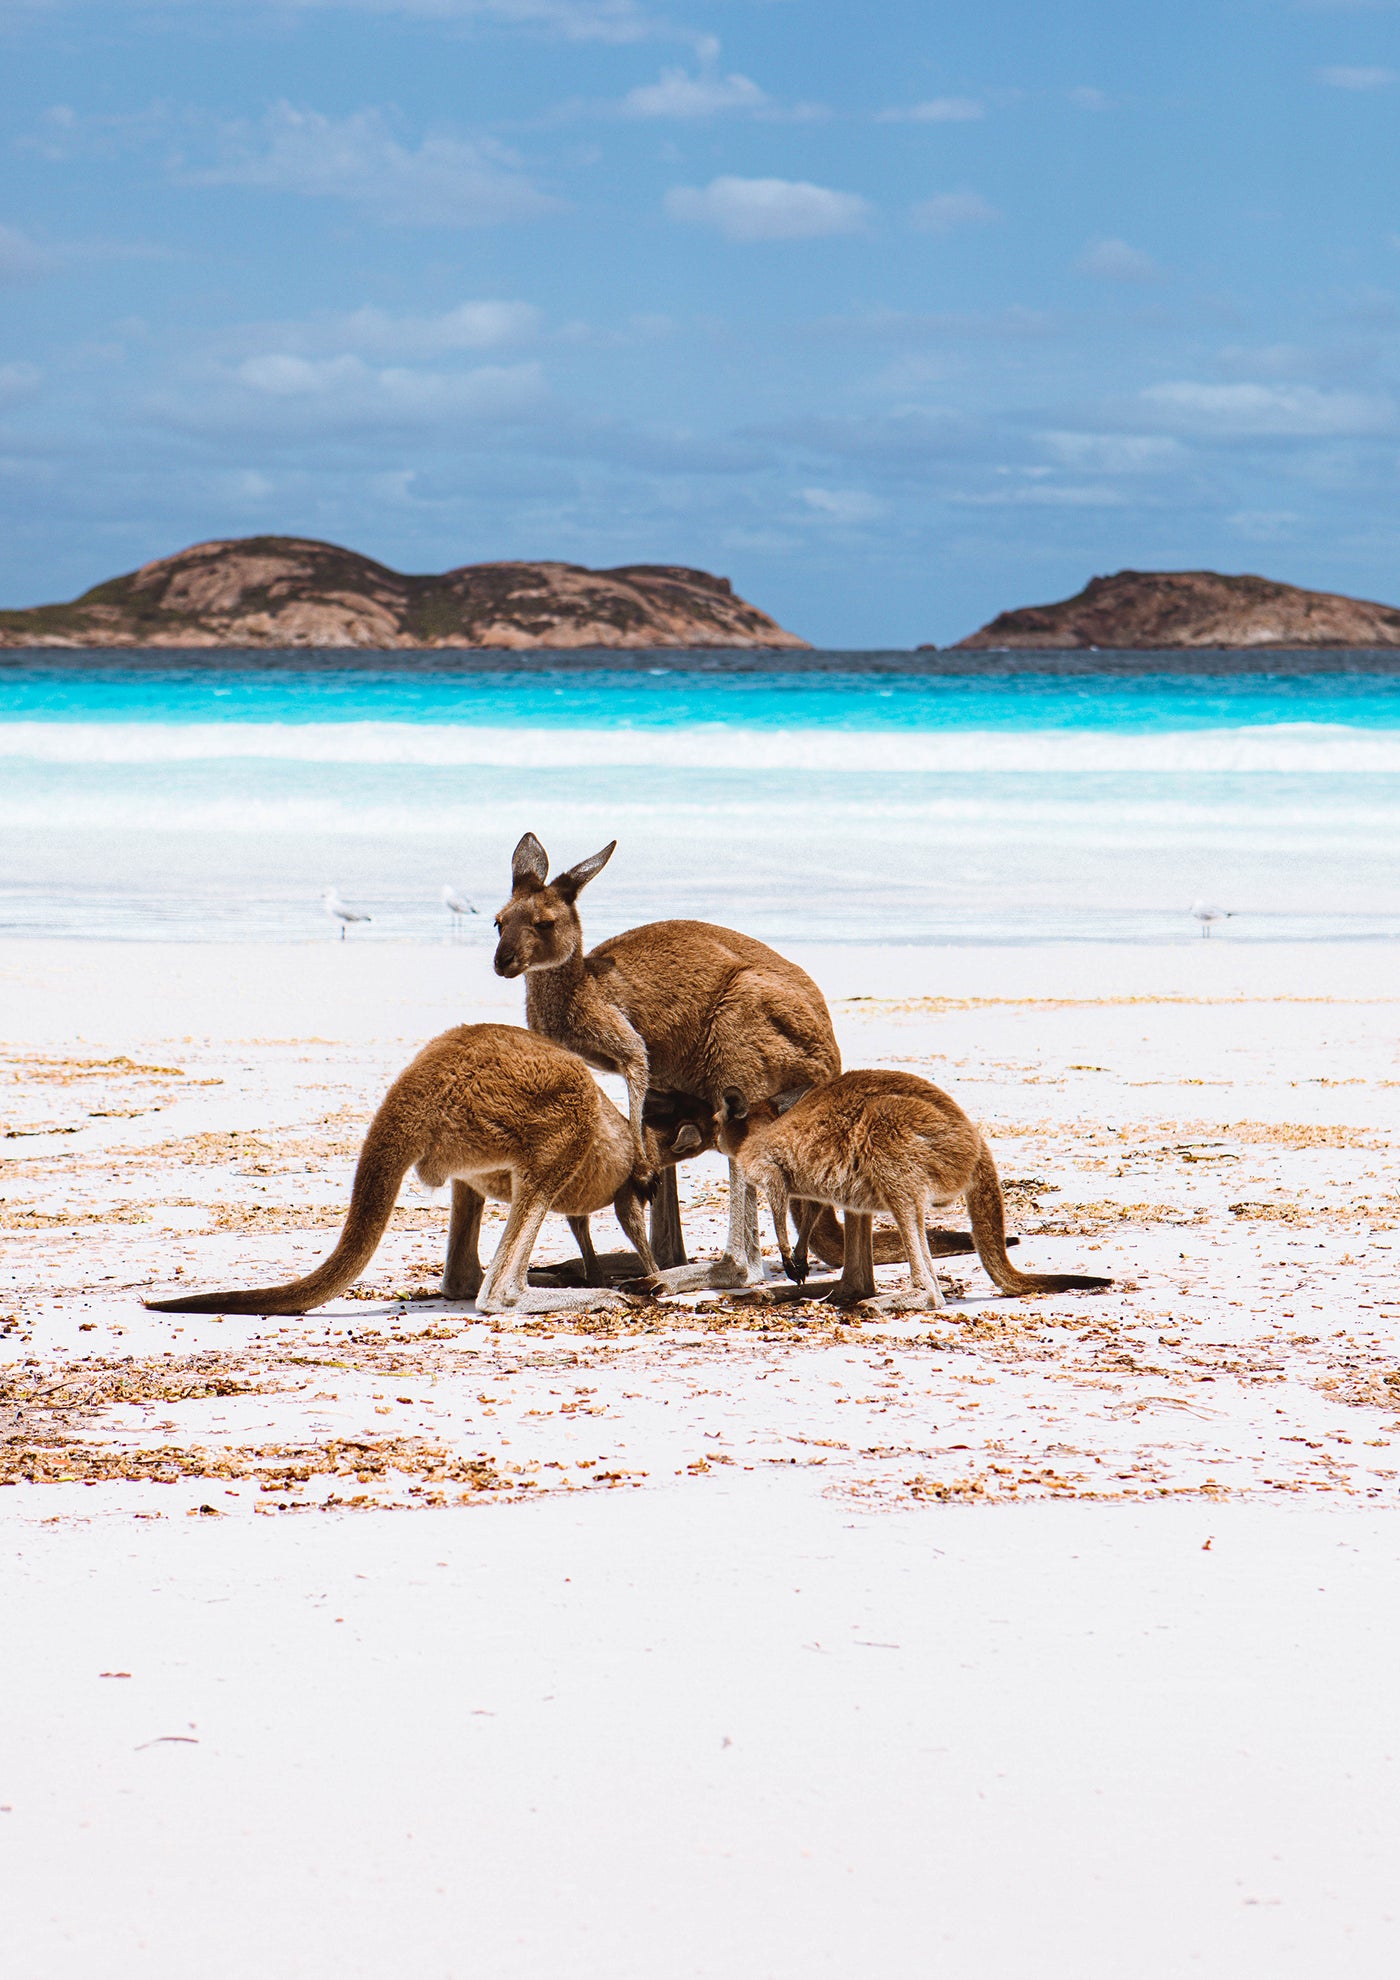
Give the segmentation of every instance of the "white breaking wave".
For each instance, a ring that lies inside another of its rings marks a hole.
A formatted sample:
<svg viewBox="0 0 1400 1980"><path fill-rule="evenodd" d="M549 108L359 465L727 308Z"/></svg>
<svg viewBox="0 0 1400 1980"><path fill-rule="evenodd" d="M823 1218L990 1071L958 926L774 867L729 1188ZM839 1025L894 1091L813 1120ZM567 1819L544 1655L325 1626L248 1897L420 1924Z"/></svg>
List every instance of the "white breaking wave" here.
<svg viewBox="0 0 1400 1980"><path fill-rule="evenodd" d="M951 795L945 788L893 798L866 786L812 785L778 803L760 793L721 802L689 783L659 799L612 792L579 797L561 779L547 780L490 803L407 788L398 801L366 793L349 774L344 787L316 792L228 789L211 777L196 788L104 788L97 779L87 788L0 788L0 833L13 846L37 834L152 834L183 839L202 833L255 839L333 837L378 841L454 837L473 843L485 829L528 804L530 823L544 834L643 835L653 841L726 844L887 846L893 833L909 844L1079 845L1159 848L1167 843L1250 844L1292 853L1326 844L1372 859L1379 845L1400 844L1400 796L1379 803L1369 790L1358 802L1335 790L1310 803L1149 801L1122 796L1039 798L1035 783L1007 795Z"/></svg>
<svg viewBox="0 0 1400 1980"><path fill-rule="evenodd" d="M602 768L812 771L821 773L1202 774L1400 774L1400 730L1300 724L1138 734L1104 730L960 731L769 729L700 725L671 729L555 729L361 722L295 724L18 721L0 724L0 760L57 765L157 765L244 760L331 765L571 769Z"/></svg>

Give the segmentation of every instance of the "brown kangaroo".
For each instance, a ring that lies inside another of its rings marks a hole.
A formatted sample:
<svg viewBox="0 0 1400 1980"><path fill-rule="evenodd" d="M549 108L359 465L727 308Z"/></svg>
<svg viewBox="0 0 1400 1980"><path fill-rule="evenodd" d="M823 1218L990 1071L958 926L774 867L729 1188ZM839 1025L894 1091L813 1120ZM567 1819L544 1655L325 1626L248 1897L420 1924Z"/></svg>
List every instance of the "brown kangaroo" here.
<svg viewBox="0 0 1400 1980"><path fill-rule="evenodd" d="M840 1053L822 993L806 972L755 939L704 921L672 920L648 924L606 940L586 955L576 903L580 891L608 863L616 841L548 882L548 854L533 833L525 833L512 855L512 897L494 918L500 935L494 969L503 977L526 975L526 1017L529 1027L570 1047L599 1069L626 1079L633 1130L640 1134L643 1118L672 1119L686 1096L713 1111L730 1083L752 1096L791 1098L840 1072ZM652 1241L668 1291L762 1280L756 1205L731 1162L730 1223L724 1256L712 1265L675 1270L685 1264L673 1167L663 1168L652 1209ZM843 1230L829 1206L821 1206L808 1236L812 1246L829 1264L844 1264ZM974 1247L966 1232L930 1229L925 1242L938 1254L967 1253ZM896 1232L873 1233L873 1258L880 1263L906 1256Z"/></svg>
<svg viewBox="0 0 1400 1980"><path fill-rule="evenodd" d="M548 882L549 856L533 833L525 833L512 856L513 894L497 915L496 973L509 979L525 974L528 1027L571 1048L599 1070L621 1075L627 1082L631 1128L640 1145L648 1087L704 1100L715 1111L729 1086L764 1099L800 1093L840 1072L840 1056L824 998L806 973L755 939L706 922L671 920L649 924L609 939L586 955L576 898L612 855L616 841ZM712 1264L674 1266L658 1275L666 1291L742 1285L763 1278L755 1196L731 1161L729 1223L724 1255Z"/></svg>
<svg viewBox="0 0 1400 1980"><path fill-rule="evenodd" d="M982 1133L945 1092L916 1076L892 1070L849 1071L807 1094L784 1112L770 1100L751 1105L737 1088L725 1092L719 1121L719 1144L769 1202L785 1270L799 1285L807 1276L808 1221L814 1205L827 1204L845 1212L846 1264L835 1299L870 1299L876 1292L869 1241L871 1218L882 1210L894 1216L921 1305L945 1305L923 1232L927 1206L965 1198L978 1257L995 1284L1007 1294L1025 1294L1109 1286L1107 1277L1020 1272L1007 1257L1002 1193L994 1160ZM789 1247L787 1206L792 1199L800 1201L798 1242ZM889 1295L890 1303L908 1305L908 1295Z"/></svg>
<svg viewBox="0 0 1400 1980"><path fill-rule="evenodd" d="M558 1209L575 1226L610 1203L647 1272L655 1269L642 1211L654 1181L655 1164L639 1150L627 1123L574 1053L518 1027L482 1024L457 1027L430 1041L391 1086L365 1135L342 1233L331 1255L305 1278L253 1291L211 1292L145 1303L155 1311L302 1314L336 1297L365 1270L382 1236L409 1168L430 1188L453 1182L452 1211L442 1291L450 1299L476 1299L480 1312L600 1305L608 1294L576 1291L533 1293L526 1288L528 1261L547 1212ZM491 1265L483 1276L477 1250L485 1197L510 1202L508 1221ZM682 1123L665 1152L651 1145L664 1161L703 1145L698 1126Z"/></svg>

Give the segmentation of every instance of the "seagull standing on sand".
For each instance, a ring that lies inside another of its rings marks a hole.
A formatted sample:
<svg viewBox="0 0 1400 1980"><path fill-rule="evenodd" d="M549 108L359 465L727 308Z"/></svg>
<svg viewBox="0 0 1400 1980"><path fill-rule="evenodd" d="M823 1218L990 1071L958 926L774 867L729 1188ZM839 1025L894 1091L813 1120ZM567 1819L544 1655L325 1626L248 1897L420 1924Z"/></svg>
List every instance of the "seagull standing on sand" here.
<svg viewBox="0 0 1400 1980"><path fill-rule="evenodd" d="M441 899L452 917L451 924L454 932L462 927L464 917L478 914L478 910L455 889L449 884L442 886Z"/></svg>
<svg viewBox="0 0 1400 1980"><path fill-rule="evenodd" d="M349 906L341 900L336 888L328 888L322 894L323 911L340 926L340 939L345 939L347 925L371 921L372 917Z"/></svg>
<svg viewBox="0 0 1400 1980"><path fill-rule="evenodd" d="M1213 925L1217 922L1232 918L1233 912L1199 899L1191 905L1190 913L1201 925L1201 935L1207 939L1211 934Z"/></svg>

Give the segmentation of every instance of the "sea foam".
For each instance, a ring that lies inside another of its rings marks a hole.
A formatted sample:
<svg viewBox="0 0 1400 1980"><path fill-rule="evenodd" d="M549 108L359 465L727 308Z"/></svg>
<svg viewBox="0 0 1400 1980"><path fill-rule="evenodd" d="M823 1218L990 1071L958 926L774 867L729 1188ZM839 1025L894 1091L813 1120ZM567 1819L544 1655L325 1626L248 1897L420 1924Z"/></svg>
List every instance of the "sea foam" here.
<svg viewBox="0 0 1400 1980"><path fill-rule="evenodd" d="M1141 733L1092 729L880 731L852 729L753 728L701 724L677 728L553 729L384 722L204 723L14 721L0 724L0 760L57 765L154 765L242 760L333 765L556 769L601 768L805 771L822 773L1051 774L1161 774L1400 775L1400 730L1299 723Z"/></svg>

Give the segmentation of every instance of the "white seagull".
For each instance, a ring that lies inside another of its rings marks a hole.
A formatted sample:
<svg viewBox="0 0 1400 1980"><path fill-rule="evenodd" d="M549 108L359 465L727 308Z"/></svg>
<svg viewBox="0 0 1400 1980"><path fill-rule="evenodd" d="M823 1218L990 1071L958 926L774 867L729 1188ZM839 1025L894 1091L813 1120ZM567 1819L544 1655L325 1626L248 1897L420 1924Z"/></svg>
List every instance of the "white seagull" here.
<svg viewBox="0 0 1400 1980"><path fill-rule="evenodd" d="M1203 937L1210 937L1214 923L1233 917L1233 911L1229 911L1198 898L1192 905L1189 912L1201 925L1201 933Z"/></svg>
<svg viewBox="0 0 1400 1980"><path fill-rule="evenodd" d="M323 912L340 926L340 939L345 939L347 925L371 921L372 917L349 906L341 900L336 888L328 888L322 893Z"/></svg>
<svg viewBox="0 0 1400 1980"><path fill-rule="evenodd" d="M477 914L478 910L456 890L450 884L442 886L441 895L442 904L449 910L454 928L460 927L464 917Z"/></svg>

